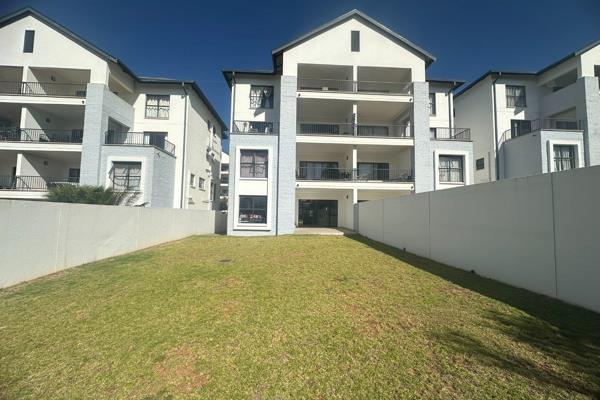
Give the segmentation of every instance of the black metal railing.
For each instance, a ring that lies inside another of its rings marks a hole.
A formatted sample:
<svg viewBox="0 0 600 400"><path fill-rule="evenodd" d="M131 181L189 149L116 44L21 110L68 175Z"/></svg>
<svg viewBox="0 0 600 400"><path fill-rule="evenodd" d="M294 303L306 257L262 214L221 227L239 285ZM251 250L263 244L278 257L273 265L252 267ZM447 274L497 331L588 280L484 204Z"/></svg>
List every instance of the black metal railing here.
<svg viewBox="0 0 600 400"><path fill-rule="evenodd" d="M39 176L0 176L0 190L31 191L46 191L54 187L67 184L74 185L79 184L79 179L74 177L60 178L50 178Z"/></svg>
<svg viewBox="0 0 600 400"><path fill-rule="evenodd" d="M499 143L501 143L507 140L511 139L541 130L573 131L577 131L582 130L582 125L580 120L568 118L542 118L544 119L526 120L520 121L519 126L514 126L503 132Z"/></svg>
<svg viewBox="0 0 600 400"><path fill-rule="evenodd" d="M299 167L296 172L296 179L308 181L342 181L365 182L375 182L379 181L386 182L413 182L414 178L413 171L404 169L374 168L364 169L316 167L312 166L306 166L304 167Z"/></svg>
<svg viewBox="0 0 600 400"><path fill-rule="evenodd" d="M430 128L431 134L431 139L444 140L471 141L471 134L469 128L456 128L438 127Z"/></svg>
<svg viewBox="0 0 600 400"><path fill-rule="evenodd" d="M21 142L61 143L82 143L83 133L83 129L61 130L38 129L30 128L22 128L13 127L9 128L0 128L0 141Z"/></svg>
<svg viewBox="0 0 600 400"><path fill-rule="evenodd" d="M342 123L318 122L300 122L298 128L298 135L344 136L382 137L395 137L408 138L412 136L410 127L405 125L387 124L364 124Z"/></svg>
<svg viewBox="0 0 600 400"><path fill-rule="evenodd" d="M413 91L413 84L410 82L396 82L374 81L358 81L329 79L299 78L297 88L300 91L313 91L334 92L357 93L405 95L410 95Z"/></svg>
<svg viewBox="0 0 600 400"><path fill-rule="evenodd" d="M166 139L167 135L149 132L119 132L109 131L105 133L105 144L110 145L141 146L153 146L173 155L175 154L175 145Z"/></svg>
<svg viewBox="0 0 600 400"><path fill-rule="evenodd" d="M243 134L279 134L279 122L257 121L250 121L236 120L233 124L232 133Z"/></svg>
<svg viewBox="0 0 600 400"><path fill-rule="evenodd" d="M86 94L87 84L83 83L67 83L45 82L27 82L5 81L0 81L0 94L36 96L76 97L85 98Z"/></svg>

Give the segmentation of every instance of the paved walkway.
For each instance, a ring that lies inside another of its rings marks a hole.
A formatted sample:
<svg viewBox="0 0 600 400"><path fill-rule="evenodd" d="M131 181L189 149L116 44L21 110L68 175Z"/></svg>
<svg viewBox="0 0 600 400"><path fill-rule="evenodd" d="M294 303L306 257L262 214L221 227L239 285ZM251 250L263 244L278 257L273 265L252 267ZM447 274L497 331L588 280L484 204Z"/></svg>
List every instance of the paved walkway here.
<svg viewBox="0 0 600 400"><path fill-rule="evenodd" d="M314 227L303 227L301 228L296 228L295 233L293 234L302 235L337 235L339 236L356 234L357 232L343 228Z"/></svg>

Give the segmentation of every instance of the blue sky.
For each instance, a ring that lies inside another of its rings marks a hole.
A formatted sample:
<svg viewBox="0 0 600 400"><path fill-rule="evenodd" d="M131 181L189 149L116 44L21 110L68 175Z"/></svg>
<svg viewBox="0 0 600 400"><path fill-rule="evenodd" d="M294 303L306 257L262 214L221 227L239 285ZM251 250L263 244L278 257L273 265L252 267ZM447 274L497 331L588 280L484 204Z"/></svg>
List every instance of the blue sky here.
<svg viewBox="0 0 600 400"><path fill-rule="evenodd" d="M24 6L31 6L118 58L139 75L192 79L198 83L227 123L229 119L229 90L221 74L223 68L256 68L267 69L271 67L270 50L354 8L359 9L436 56L438 60L428 68L428 77L471 81L490 69L501 69L534 71L600 38L600 0L594 0L515 0L493 1L456 0L388 1L312 1L212 1L148 0L144 1L110 0L95 1L79 0L1 0L0 14L4 15Z"/></svg>

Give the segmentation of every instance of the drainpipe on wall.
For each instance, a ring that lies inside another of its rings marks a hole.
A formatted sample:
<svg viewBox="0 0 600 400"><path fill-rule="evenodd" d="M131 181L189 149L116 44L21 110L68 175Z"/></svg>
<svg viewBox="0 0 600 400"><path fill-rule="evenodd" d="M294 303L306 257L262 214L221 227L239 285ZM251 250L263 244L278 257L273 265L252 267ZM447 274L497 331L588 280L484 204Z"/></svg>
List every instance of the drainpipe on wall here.
<svg viewBox="0 0 600 400"><path fill-rule="evenodd" d="M498 131L497 114L496 87L496 83L500 78L502 74L500 71L496 76L492 83L493 97L493 107L494 129L494 142L495 164L495 169L496 181L499 180L499 146Z"/></svg>
<svg viewBox="0 0 600 400"><path fill-rule="evenodd" d="M187 130L187 117L188 97L188 93L185 87L185 82L181 82L182 88L185 94L184 117L183 135L182 158L182 174L181 179L180 204L180 208L183 209L184 207L184 193L186 185L185 186L186 178L186 152Z"/></svg>

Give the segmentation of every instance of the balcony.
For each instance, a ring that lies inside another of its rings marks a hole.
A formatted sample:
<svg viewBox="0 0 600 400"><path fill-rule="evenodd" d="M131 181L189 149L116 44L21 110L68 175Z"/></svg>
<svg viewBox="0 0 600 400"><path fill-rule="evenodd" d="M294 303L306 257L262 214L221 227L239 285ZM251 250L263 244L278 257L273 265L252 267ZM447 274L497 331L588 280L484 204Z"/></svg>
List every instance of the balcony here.
<svg viewBox="0 0 600 400"><path fill-rule="evenodd" d="M14 127L12 128L0 128L0 142L19 142L42 143L49 143L66 144L64 143L78 144L82 143L83 129L63 130L33 129L34 128L20 128Z"/></svg>
<svg viewBox="0 0 600 400"><path fill-rule="evenodd" d="M296 179L300 181L336 181L359 182L404 182L409 183L414 181L412 170L398 169L391 169L387 168L383 169L372 168L367 170L342 168L311 167L299 167L296 172Z"/></svg>
<svg viewBox="0 0 600 400"><path fill-rule="evenodd" d="M108 145L135 146L152 146L174 156L175 154L175 145L167 140L165 134L152 133L148 132L118 132L108 131L105 135L105 144Z"/></svg>
<svg viewBox="0 0 600 400"><path fill-rule="evenodd" d="M272 134L279 134L279 122L252 121L246 121L236 120L233 124L232 133L237 134L263 134L267 135Z"/></svg>
<svg viewBox="0 0 600 400"><path fill-rule="evenodd" d="M83 83L67 83L45 82L24 82L0 81L0 94L9 95L34 96L51 97L64 97L85 98L86 94L87 84Z"/></svg>
<svg viewBox="0 0 600 400"><path fill-rule="evenodd" d="M431 139L440 140L470 141L471 141L470 128L451 128L439 127L435 127L430 129L431 135Z"/></svg>
<svg viewBox="0 0 600 400"><path fill-rule="evenodd" d="M39 176L0 176L0 191L47 191L52 188L57 186L69 184L70 185L77 185L79 182L79 178L58 178L56 179Z"/></svg>
<svg viewBox="0 0 600 400"><path fill-rule="evenodd" d="M299 122L298 135L336 136L380 137L407 138L413 137L410 128L408 125L381 124L364 124L342 123L306 122Z"/></svg>
<svg viewBox="0 0 600 400"><path fill-rule="evenodd" d="M514 126L503 133L501 139L501 143L508 140L534 132L542 130L553 131L581 131L582 129L581 121L576 119L568 118L543 118L545 119L527 120L521 120L518 126Z"/></svg>
<svg viewBox="0 0 600 400"><path fill-rule="evenodd" d="M396 82L374 81L354 81L348 80L326 79L298 78L297 91L331 92L348 93L381 94L398 95L412 95L413 87L412 82Z"/></svg>

